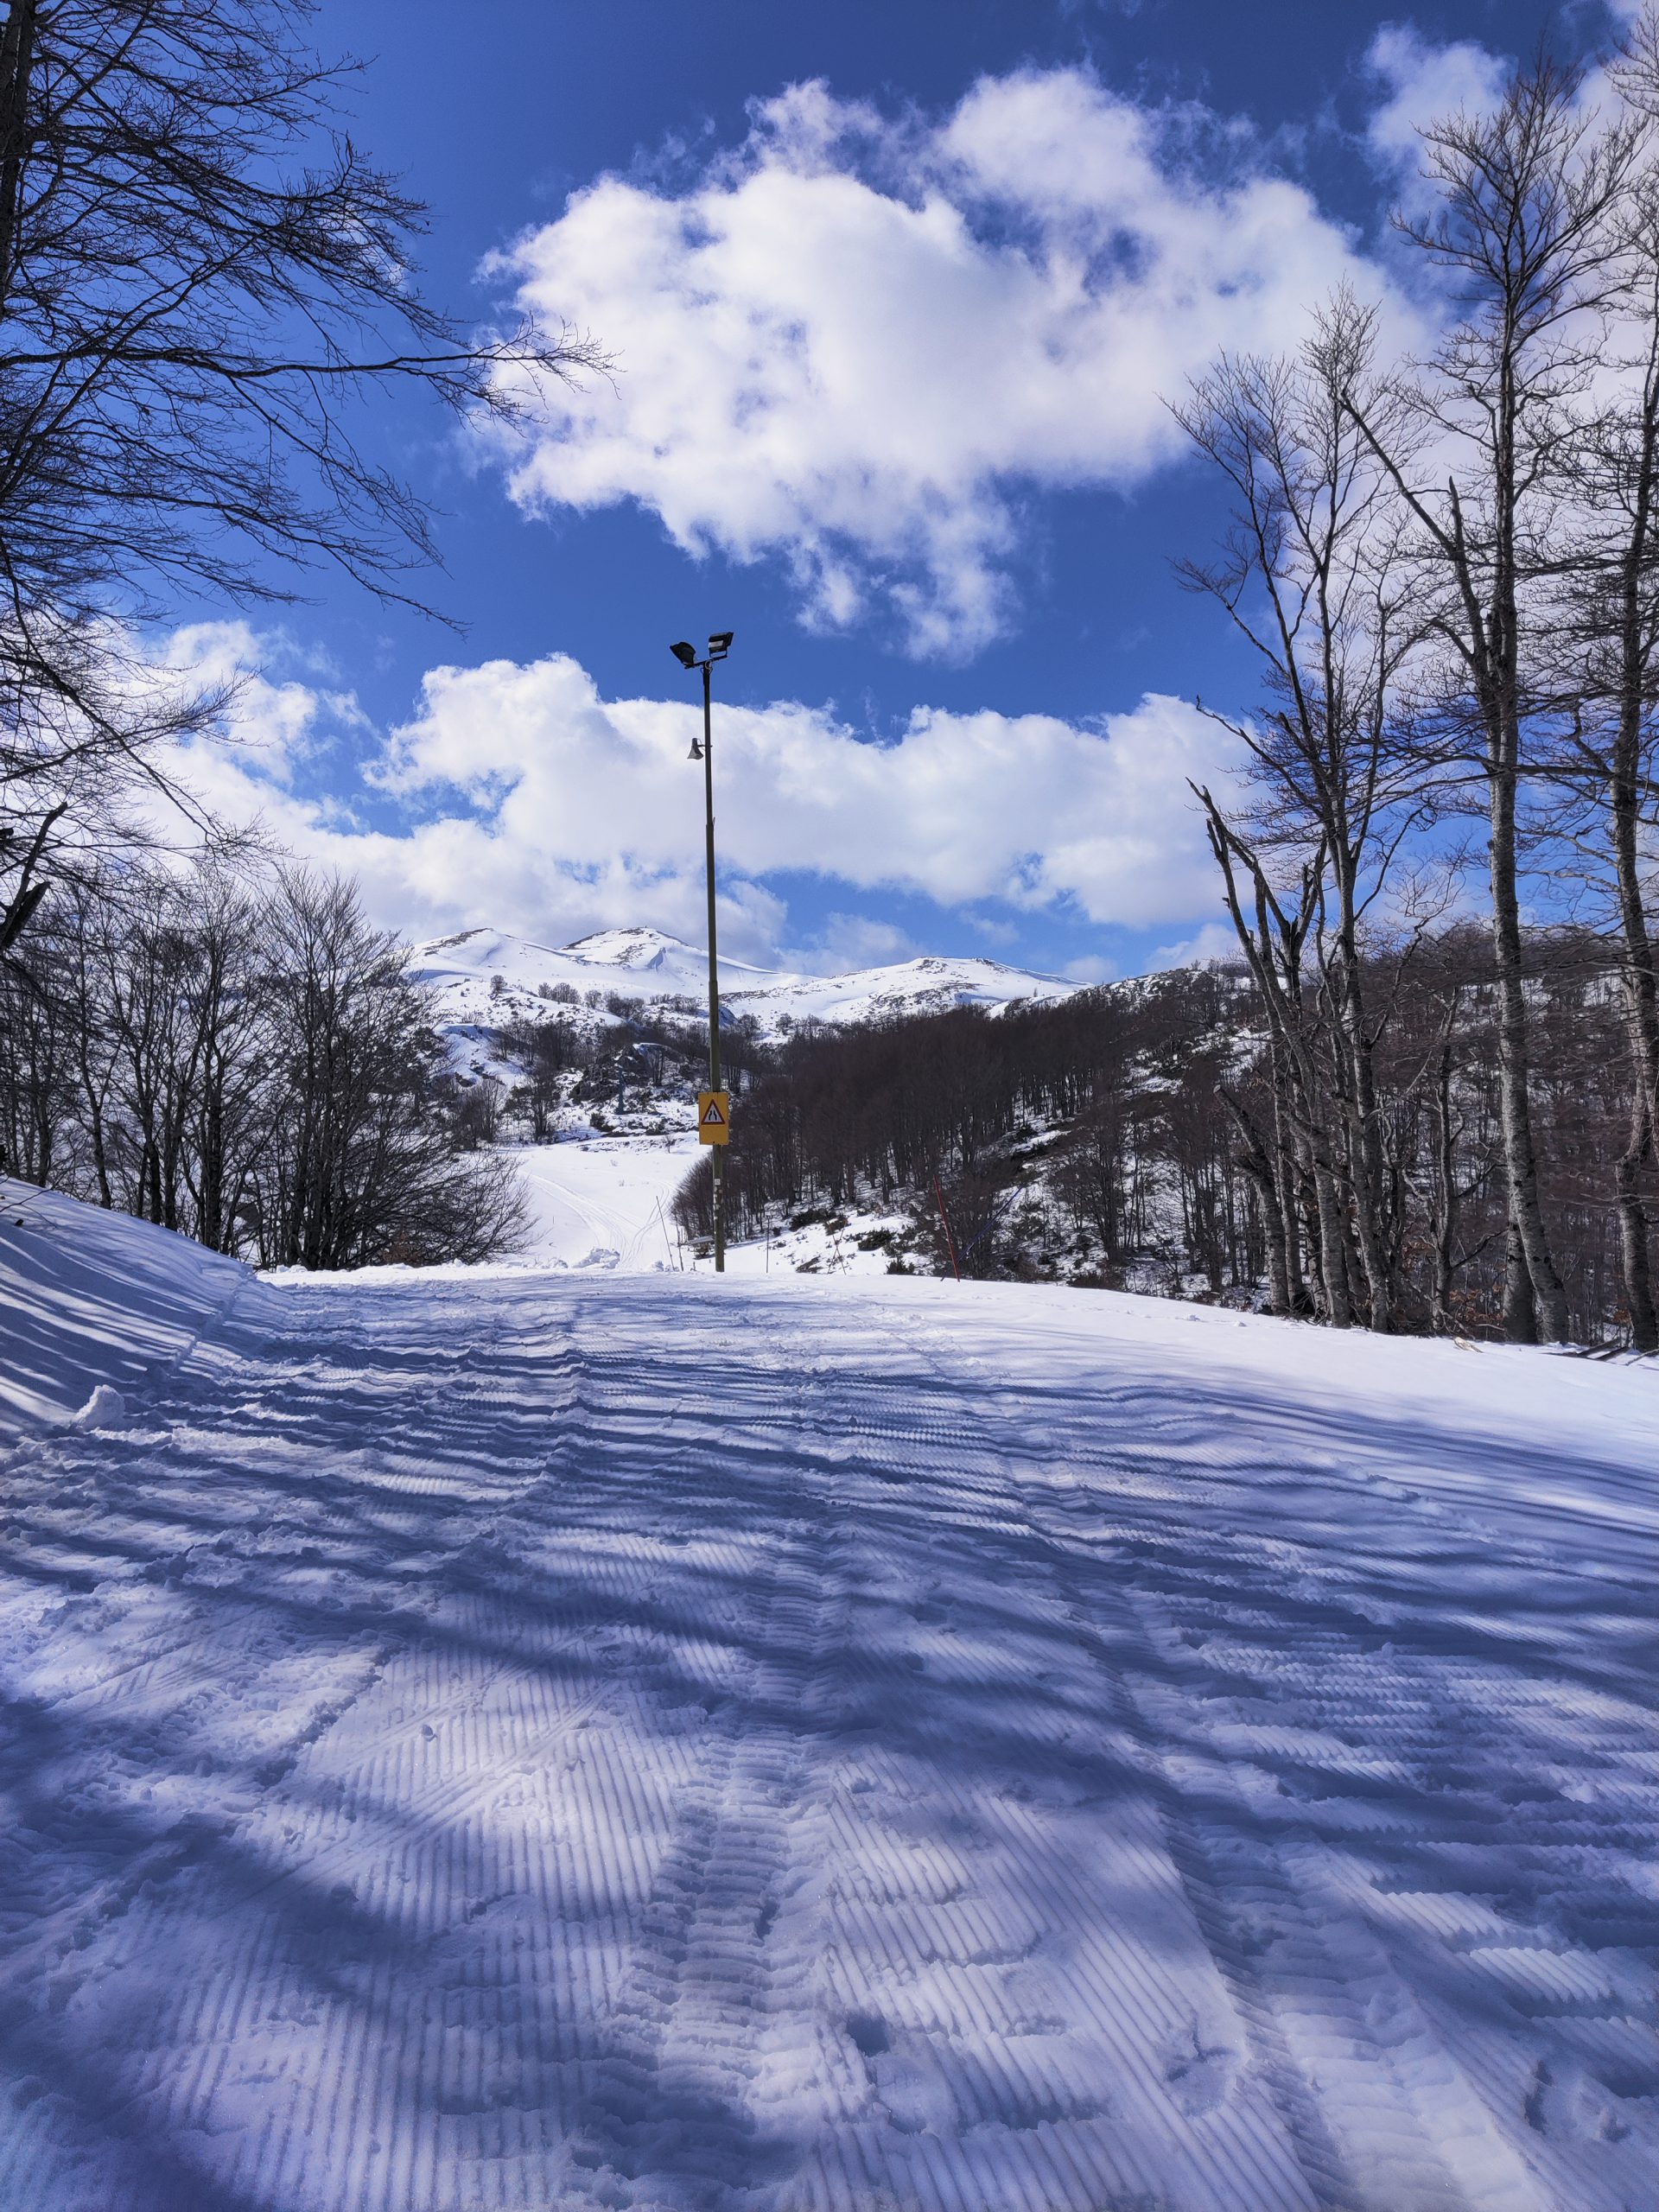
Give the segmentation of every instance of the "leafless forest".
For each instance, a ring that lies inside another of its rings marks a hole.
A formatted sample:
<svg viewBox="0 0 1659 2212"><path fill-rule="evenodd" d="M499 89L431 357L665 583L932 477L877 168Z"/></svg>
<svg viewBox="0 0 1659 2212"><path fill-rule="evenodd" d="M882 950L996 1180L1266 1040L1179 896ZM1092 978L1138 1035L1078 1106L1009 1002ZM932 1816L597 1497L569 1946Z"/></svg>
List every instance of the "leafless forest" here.
<svg viewBox="0 0 1659 2212"><path fill-rule="evenodd" d="M1228 906L1268 1030L1254 1090L1224 1092L1262 1219L1274 1300L1384 1330L1446 1319L1495 1233L1477 1211L1482 1255L1464 1262L1449 1217L1495 1192L1502 1213L1501 1326L1513 1340L1559 1339L1622 1326L1643 1351L1658 1346L1649 1247L1659 1027L1651 938L1656 490L1659 490L1659 179L1653 166L1659 59L1649 22L1612 72L1613 102L1590 102L1579 79L1543 59L1515 79L1494 115L1450 117L1425 134L1426 206L1396 221L1402 245L1448 283L1461 314L1425 359L1403 370L1383 359L1373 315L1349 296L1326 302L1298 354L1220 362L1179 412L1195 446L1230 488L1233 521L1222 547L1184 571L1193 592L1237 625L1262 673L1256 709L1230 722L1252 772L1244 801L1201 791ZM1491 1104L1459 1095L1459 1032L1473 1011L1491 1042ZM1408 1135L1426 1091L1441 1133L1431 1172ZM1495 1118L1497 1166L1477 1174L1459 1139ZM1484 963L1450 917L1484 907ZM1609 1278L1598 1211L1617 1230L1618 1268ZM1424 1056L1424 1019L1442 1022L1444 1052ZM1450 963L1461 992L1435 983Z"/></svg>
<svg viewBox="0 0 1659 2212"><path fill-rule="evenodd" d="M321 13L308 0L10 0L0 33L0 1116L7 1169L143 1213L222 1247L314 1264L477 1249L506 1201L499 1174L456 1151L435 1045L397 948L365 925L349 889L231 863L234 844L180 772L177 741L219 731L227 693L172 664L158 638L187 613L287 601L308 571L342 571L379 598L410 601L435 551L424 503L374 454L362 402L391 386L418 392L450 414L512 422L516 389L593 364L590 347L524 325L474 335L424 296L417 262L427 212L353 143L345 125L355 66L329 61L308 43Z"/></svg>
<svg viewBox="0 0 1659 2212"><path fill-rule="evenodd" d="M407 948L367 924L352 887L289 869L252 874L207 865L182 878L156 870L49 901L0 976L0 1141L10 1172L135 1214L267 1265L344 1268L377 1262L485 1259L513 1242L519 1214L511 1168L479 1147L425 996L406 976Z"/></svg>
<svg viewBox="0 0 1659 2212"><path fill-rule="evenodd" d="M881 1236L896 1265L949 1273L940 1199L967 1275L1062 1281L1257 1305L1348 1325L1370 1319L1356 1239L1344 1230L1345 1313L1329 1295L1317 1188L1295 1153L1264 1001L1243 960L1099 988L1063 1004L989 1018L972 1009L794 1039L742 1098L726 1182L735 1234L754 1234L786 1219L884 1211L900 1225ZM1389 1004L1389 1030L1375 1057L1383 1146L1379 1220L1396 1330L1486 1337L1502 1332L1507 1217L1496 1004L1485 932L1464 924L1415 945L1408 970L1367 975ZM1525 939L1543 1213L1567 1290L1571 1338L1593 1345L1629 1342L1614 1179L1628 1139L1626 1044L1618 980L1598 938L1565 930ZM709 1233L707 1168L698 1167L677 1203L689 1233Z"/></svg>

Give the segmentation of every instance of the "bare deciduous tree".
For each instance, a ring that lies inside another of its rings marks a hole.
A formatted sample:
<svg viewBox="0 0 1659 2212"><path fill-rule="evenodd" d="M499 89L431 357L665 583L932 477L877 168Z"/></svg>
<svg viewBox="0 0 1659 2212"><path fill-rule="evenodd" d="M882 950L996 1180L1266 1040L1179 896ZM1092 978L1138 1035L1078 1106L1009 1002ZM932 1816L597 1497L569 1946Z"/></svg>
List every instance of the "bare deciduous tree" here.
<svg viewBox="0 0 1659 2212"><path fill-rule="evenodd" d="M481 1259L512 1243L521 1224L514 1178L499 1156L473 1149L427 999L406 975L407 948L367 923L351 886L289 868L250 876L210 858L182 874L128 863L73 899L56 899L0 975L0 1138L9 1171L96 1199L265 1263L338 1268L379 1260Z"/></svg>
<svg viewBox="0 0 1659 2212"><path fill-rule="evenodd" d="M408 596L411 572L435 553L423 503L377 455L355 403L370 390L414 386L454 414L510 412L523 378L567 374L597 359L585 341L525 327L475 338L423 298L411 264L425 210L359 152L340 118L351 69L324 63L308 44L315 0L11 0L0 35L0 937L28 918L51 847L77 830L94 839L162 734L211 719L219 701L157 686L130 626L168 616L181 594L235 601L286 596L306 569L340 569L380 594Z"/></svg>
<svg viewBox="0 0 1659 2212"><path fill-rule="evenodd" d="M1625 281L1612 323L1611 370L1570 452L1571 520L1559 549L1552 604L1559 790L1567 804L1563 828L1608 914L1618 948L1630 1052L1629 1137L1614 1170L1624 1283L1634 1344L1642 1351L1659 1351L1659 1324L1641 1178L1655 1160L1659 1104L1659 987L1650 912L1651 861L1644 850L1644 830L1655 821L1656 694L1659 692L1659 175L1650 169L1637 179L1627 198L1623 260ZM1659 25L1645 21L1618 78L1629 95L1649 113L1659 113Z"/></svg>
<svg viewBox="0 0 1659 2212"><path fill-rule="evenodd" d="M1415 763L1401 758L1392 725L1397 672L1416 639L1406 613L1389 480L1354 418L1349 395L1360 394L1375 420L1398 432L1397 413L1373 372L1373 318L1345 296L1334 302L1299 357L1224 360L1176 413L1189 435L1232 488L1232 528L1219 559L1182 567L1188 585L1217 601L1253 649L1263 674L1263 710L1251 720L1220 716L1249 762L1255 802L1241 819L1200 791L1236 933L1261 988L1287 1078L1283 1094L1318 1195L1323 1306L1338 1325L1348 1325L1351 1233L1370 1326L1386 1332L1396 1325L1400 1284L1373 1058L1381 1015L1368 1001L1362 932L1397 850L1429 803Z"/></svg>
<svg viewBox="0 0 1659 2212"><path fill-rule="evenodd" d="M1446 117L1423 132L1424 171L1438 198L1433 215L1397 219L1403 233L1452 286L1462 315L1418 376L1400 378L1391 392L1395 423L1357 387L1349 396L1350 410L1414 525L1418 575L1442 656L1429 683L1442 728L1484 782L1510 1235L1506 1325L1512 1338L1565 1340L1567 1302L1544 1221L1534 1122L1519 878L1520 818L1533 720L1551 703L1538 636L1539 581L1553 570L1565 464L1600 356L1605 317L1624 284L1622 213L1648 135L1640 115L1597 116L1580 104L1581 76L1543 57L1513 78L1495 112Z"/></svg>

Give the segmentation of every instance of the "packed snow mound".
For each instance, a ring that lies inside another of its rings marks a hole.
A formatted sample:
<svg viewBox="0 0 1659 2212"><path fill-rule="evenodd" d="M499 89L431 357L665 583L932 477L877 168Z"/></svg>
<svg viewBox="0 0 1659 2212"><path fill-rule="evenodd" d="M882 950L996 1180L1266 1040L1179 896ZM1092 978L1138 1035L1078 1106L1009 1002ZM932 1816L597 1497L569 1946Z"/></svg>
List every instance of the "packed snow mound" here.
<svg viewBox="0 0 1659 2212"><path fill-rule="evenodd" d="M588 993L641 1000L647 1007L682 998L707 1005L707 951L651 928L610 930L557 948L486 928L476 928L416 946L410 972L437 992L440 1018L448 1027L495 1026L511 1019L548 1015L554 992L574 993L585 1011ZM768 1038L807 1020L847 1024L972 1003L996 1012L1012 1004L1068 998L1084 986L982 957L927 957L825 977L767 969L723 957L719 962L722 1005L728 1019L752 1014Z"/></svg>
<svg viewBox="0 0 1659 2212"><path fill-rule="evenodd" d="M0 1444L66 1421L86 1428L106 1426L122 1415L128 1395L180 1357L226 1309L250 1274L245 1267L170 1231L4 1177L0 1181Z"/></svg>

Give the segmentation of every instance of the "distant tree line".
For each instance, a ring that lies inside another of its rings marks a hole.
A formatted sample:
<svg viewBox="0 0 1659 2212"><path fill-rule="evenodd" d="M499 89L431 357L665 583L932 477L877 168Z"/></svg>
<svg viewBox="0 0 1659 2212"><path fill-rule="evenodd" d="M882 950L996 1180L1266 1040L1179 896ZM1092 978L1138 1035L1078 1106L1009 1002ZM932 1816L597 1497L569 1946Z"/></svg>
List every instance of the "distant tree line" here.
<svg viewBox="0 0 1659 2212"><path fill-rule="evenodd" d="M571 1010L567 1014L516 1014L490 1029L496 1051L518 1071L517 1083L486 1075L461 1103L462 1123L486 1142L516 1134L535 1144L553 1140L562 1107L576 1103L599 1110L610 1103L683 1091L703 1077L707 1052L706 1010L688 996L647 1001L626 995L558 984L543 988L547 1001ZM722 1066L728 1079L740 1084L769 1060L753 1017L744 1015L722 1023ZM582 1020L575 1015L577 1006L608 1019Z"/></svg>
<svg viewBox="0 0 1659 2212"><path fill-rule="evenodd" d="M725 1173L730 1225L738 1236L756 1234L784 1215L861 1209L908 1211L931 1265L949 1266L937 1208L941 1195L973 1275L1054 1274L1063 1255L1111 1269L1160 1245L1168 1191L1198 1217L1216 1176L1228 1183L1235 1236L1225 1258L1229 1281L1253 1281L1263 1261L1247 1185L1234 1175L1216 1103L1217 1071L1238 1047L1246 992L1221 972L1184 970L1047 1005L1013 1007L995 1018L972 1006L837 1030L805 1023L776 1049L772 1067L741 1093ZM676 1198L676 1217L692 1236L710 1233L710 1172L701 1160Z"/></svg>
<svg viewBox="0 0 1659 2212"><path fill-rule="evenodd" d="M353 886L288 866L255 873L207 860L186 873L132 865L55 893L0 967L0 1141L6 1172L149 1220L263 1264L337 1269L384 1261L483 1260L512 1246L523 1225L512 1171L496 1156L474 1148L427 996L409 977L407 947L367 922Z"/></svg>
<svg viewBox="0 0 1659 2212"><path fill-rule="evenodd" d="M1281 1057L1264 995L1243 963L1170 973L992 1017L969 1007L842 1032L808 1029L789 1040L738 1103L726 1186L734 1233L756 1236L785 1219L884 1209L906 1219L894 1263L950 1271L944 1219L966 1274L1068 1280L1236 1300L1333 1323L1365 1315L1366 1281L1352 1236L1329 1239L1318 1158L1300 1145L1283 1098ZM1503 1332L1508 1250L1499 1009L1484 933L1464 923L1418 939L1410 959L1367 962L1362 987L1391 1010L1373 1062L1379 1137L1377 1230L1398 1330L1484 1337ZM1566 1287L1569 1334L1591 1344L1628 1340L1613 1173L1626 1138L1624 1037L1617 963L1595 932L1566 930L1523 937L1523 973L1532 1022L1541 1209ZM709 1166L700 1160L676 1200L676 1217L693 1237L709 1234Z"/></svg>

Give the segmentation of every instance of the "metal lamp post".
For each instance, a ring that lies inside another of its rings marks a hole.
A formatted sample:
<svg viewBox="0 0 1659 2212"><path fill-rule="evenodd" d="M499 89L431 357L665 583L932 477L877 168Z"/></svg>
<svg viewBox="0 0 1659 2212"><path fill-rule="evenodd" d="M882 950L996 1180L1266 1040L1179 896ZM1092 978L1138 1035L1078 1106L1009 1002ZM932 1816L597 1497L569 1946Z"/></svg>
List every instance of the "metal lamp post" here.
<svg viewBox="0 0 1659 2212"><path fill-rule="evenodd" d="M711 666L728 657L734 632L711 634L707 654L700 659L691 644L681 641L670 648L685 670L700 669L702 679L703 733L701 745L694 735L689 758L702 760L705 770L706 831L706 868L709 977L709 1093L721 1092L719 988L717 969L715 822L712 771ZM725 1271L725 1212L723 1198L724 1141L715 1145L712 1164L712 1207L715 1272Z"/></svg>

